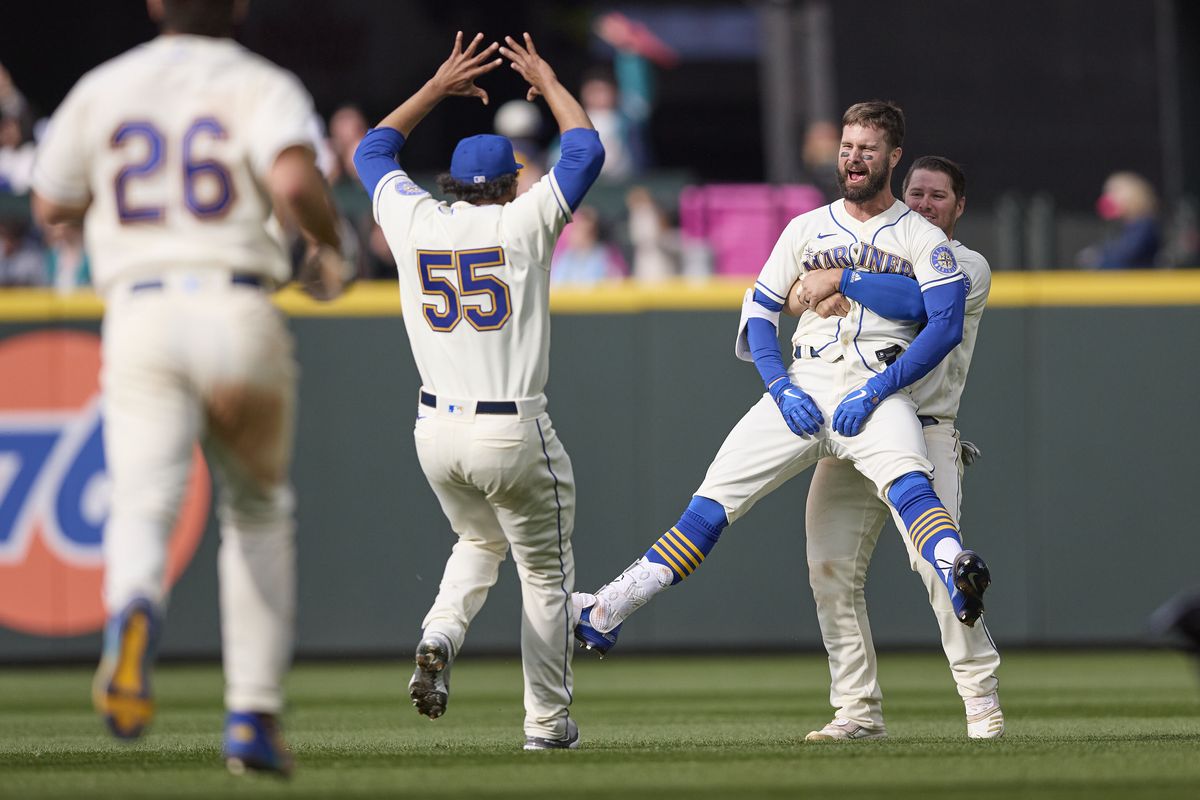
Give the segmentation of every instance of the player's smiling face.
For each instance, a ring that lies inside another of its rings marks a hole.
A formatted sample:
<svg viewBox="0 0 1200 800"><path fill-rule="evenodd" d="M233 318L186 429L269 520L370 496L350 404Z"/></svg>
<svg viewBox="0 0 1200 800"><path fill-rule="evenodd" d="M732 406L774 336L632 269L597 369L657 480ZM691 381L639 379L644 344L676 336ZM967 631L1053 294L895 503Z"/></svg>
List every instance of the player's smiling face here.
<svg viewBox="0 0 1200 800"><path fill-rule="evenodd" d="M900 150L889 147L884 130L858 125L844 126L839 153L837 175L839 185L846 199L854 203L866 202L880 193L888 186L891 171L899 157Z"/></svg>
<svg viewBox="0 0 1200 800"><path fill-rule="evenodd" d="M913 171L905 190L904 201L908 207L922 216L941 229L950 237L958 219L962 214L965 207L965 197L959 198L954 193L950 176L941 171L918 169Z"/></svg>

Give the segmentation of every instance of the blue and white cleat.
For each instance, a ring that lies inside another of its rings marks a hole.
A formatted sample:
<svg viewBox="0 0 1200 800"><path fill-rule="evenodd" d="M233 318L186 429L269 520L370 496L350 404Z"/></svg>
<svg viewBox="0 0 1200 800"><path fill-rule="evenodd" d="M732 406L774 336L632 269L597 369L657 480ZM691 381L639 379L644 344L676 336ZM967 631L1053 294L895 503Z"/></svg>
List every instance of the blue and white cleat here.
<svg viewBox="0 0 1200 800"><path fill-rule="evenodd" d="M984 611L983 595L991 583L990 570L980 555L971 550L963 550L955 558L952 569L953 584L959 593L951 598L959 621L972 628Z"/></svg>
<svg viewBox="0 0 1200 800"><path fill-rule="evenodd" d="M594 606L581 609L579 621L574 628L574 635L576 639L584 649L597 652L602 659L616 643L622 626L618 625L610 631L603 633L596 630L591 624L590 619L591 611Z"/></svg>
<svg viewBox="0 0 1200 800"><path fill-rule="evenodd" d="M418 713L431 719L437 719L445 713L448 704L450 668L452 663L451 642L444 636L435 632L422 638L417 646L414 657L416 666L408 686L411 701Z"/></svg>
<svg viewBox="0 0 1200 800"><path fill-rule="evenodd" d="M527 736L523 748L528 751L539 750L566 749L577 749L580 741L579 729L574 720L568 717L565 736L560 739L550 739L534 736Z"/></svg>
<svg viewBox="0 0 1200 800"><path fill-rule="evenodd" d="M226 718L222 750L227 768L233 775L242 775L251 772L272 773L285 778L290 776L294 768L294 760L282 737L279 723L274 715L249 712L229 712Z"/></svg>
<svg viewBox="0 0 1200 800"><path fill-rule="evenodd" d="M155 708L150 677L155 658L160 629L157 613L148 599L140 597L133 600L118 614L110 618L105 628L103 654L93 682L93 700L96 710L102 714L111 733L118 738L131 740L140 736L153 719Z"/></svg>

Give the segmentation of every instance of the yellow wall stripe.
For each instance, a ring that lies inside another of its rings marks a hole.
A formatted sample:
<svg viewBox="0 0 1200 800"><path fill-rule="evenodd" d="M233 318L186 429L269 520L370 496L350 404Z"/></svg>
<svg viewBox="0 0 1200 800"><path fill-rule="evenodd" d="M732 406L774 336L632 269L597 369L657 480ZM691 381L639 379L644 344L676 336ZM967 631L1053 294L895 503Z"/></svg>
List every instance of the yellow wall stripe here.
<svg viewBox="0 0 1200 800"><path fill-rule="evenodd" d="M1200 306L1200 269L1183 270L998 272L994 274L989 306L994 308ZM755 275L694 281L680 279L650 284L638 284L631 281L611 281L584 287L555 288L551 293L551 311L560 314L624 314L657 311L738 310L745 289L752 285ZM366 281L355 284L345 296L329 304L315 301L293 286L274 295L276 305L293 317L400 316L399 291L394 281ZM66 296L40 289L0 289L0 321L55 321L100 318L103 305L93 294L82 292Z"/></svg>

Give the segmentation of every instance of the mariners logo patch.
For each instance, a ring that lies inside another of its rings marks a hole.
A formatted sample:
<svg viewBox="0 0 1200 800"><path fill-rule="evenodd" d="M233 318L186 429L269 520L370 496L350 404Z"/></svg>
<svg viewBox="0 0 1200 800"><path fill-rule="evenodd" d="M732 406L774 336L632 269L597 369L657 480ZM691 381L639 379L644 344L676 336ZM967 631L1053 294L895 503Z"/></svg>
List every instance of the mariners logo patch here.
<svg viewBox="0 0 1200 800"><path fill-rule="evenodd" d="M406 177L402 177L394 181L394 189L399 194L413 196L428 194L429 193Z"/></svg>
<svg viewBox="0 0 1200 800"><path fill-rule="evenodd" d="M936 271L945 274L953 274L959 269L955 258L949 246L945 245L940 245L931 253L931 264Z"/></svg>

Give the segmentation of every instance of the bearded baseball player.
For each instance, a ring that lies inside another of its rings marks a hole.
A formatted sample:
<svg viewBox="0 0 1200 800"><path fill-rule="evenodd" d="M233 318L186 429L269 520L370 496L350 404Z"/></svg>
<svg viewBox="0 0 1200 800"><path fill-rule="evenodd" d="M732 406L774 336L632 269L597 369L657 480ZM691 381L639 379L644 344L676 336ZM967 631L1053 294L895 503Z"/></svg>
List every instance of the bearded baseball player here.
<svg viewBox="0 0 1200 800"><path fill-rule="evenodd" d="M37 158L34 208L41 221L83 221L97 291L106 299L102 367L104 443L112 486L111 512L104 532L104 601L110 615L94 689L95 702L116 737L139 737L154 716L151 671L165 613L164 569L168 537L185 488L196 442L205 442L221 482L219 578L227 714L223 750L229 769L289 773L292 760L278 732L284 698L281 682L291 658L295 604L293 495L288 481L297 375L292 338L267 292L290 279L290 267L282 243L266 227L273 209L303 230L314 259L336 262L339 239L310 138L311 99L296 78L228 38L245 4L231 0L149 0L148 8L163 34L84 75L54 115Z"/></svg>
<svg viewBox="0 0 1200 800"><path fill-rule="evenodd" d="M851 461L901 517L918 553L936 569L959 622L972 626L983 611L982 596L991 578L982 557L963 548L953 517L932 489L932 470L912 395L903 389L928 374L962 340L965 303L964 278L945 233L891 195L890 176L901 155L905 118L894 104L874 101L853 105L844 115L838 174L845 198L793 219L781 235L745 304L735 352L756 364L767 391L730 432L683 515L642 557L594 594L575 598L582 614L575 633L582 644L603 654L615 644L621 623L656 594L686 578L702 564L727 525L741 517L758 500L823 457L833 456ZM916 281L928 321L918 334L918 324L889 319L856 302L846 318L804 312L792 338L795 361L785 370L777 341L778 318L794 282L804 274L837 268L881 273L883 288L901 294Z"/></svg>
<svg viewBox="0 0 1200 800"><path fill-rule="evenodd" d="M461 31L448 58L428 82L365 136L354 161L398 266L404 321L421 381L414 434L420 464L457 538L436 598L424 621L409 691L418 712L435 720L447 710L450 669L510 547L517 565L523 600L521 644L525 683L525 750L577 748L580 732L567 711L572 699L572 608L575 487L571 463L552 426L543 392L548 374L550 261L557 237L599 172L605 154L587 115L538 54L530 35L481 48L481 33L464 49ZM561 132L561 158L548 174L517 198L517 165L509 140L491 134L460 140L439 186L458 200L450 204L436 201L397 166L397 156L414 127L443 99L450 96L489 98L474 80L501 65L498 51L529 84L528 99L544 96Z"/></svg>
<svg viewBox="0 0 1200 800"><path fill-rule="evenodd" d="M886 737L876 660L865 603L864 587L868 565L889 510L870 482L847 461L827 457L816 464L808 496L805 528L811 585L831 671L831 700L836 712L832 722L806 736L808 741L875 739ZM959 520L964 459L978 453L971 445L960 445L955 422L991 280L988 261L953 238L955 227L965 208L965 177L959 165L945 158L928 156L915 160L902 182L905 205L946 232L967 285L963 340L934 370L911 387L933 471L934 487L956 525ZM909 536L903 536L912 568L925 582L952 674L966 707L968 737L994 739L1004 733L1004 719L997 695L999 655L984 625L968 627L959 624L938 572L916 551ZM810 274L789 298L786 311L796 315L808 308L845 315L851 307L838 290L844 276L841 268ZM890 296L871 298L869 286L879 275L864 272L853 282L859 299L880 314L905 317L910 313ZM923 314L915 283L910 289L909 308Z"/></svg>

